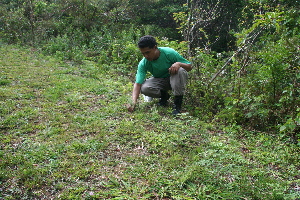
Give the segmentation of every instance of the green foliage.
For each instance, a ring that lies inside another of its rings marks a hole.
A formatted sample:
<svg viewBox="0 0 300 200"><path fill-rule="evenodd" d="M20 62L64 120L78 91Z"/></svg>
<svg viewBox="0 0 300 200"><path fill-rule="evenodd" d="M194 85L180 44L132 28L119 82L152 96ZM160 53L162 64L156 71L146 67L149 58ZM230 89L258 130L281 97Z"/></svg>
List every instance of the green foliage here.
<svg viewBox="0 0 300 200"><path fill-rule="evenodd" d="M70 39L71 37L66 36L68 35L63 35L63 36L54 38L42 47L42 50L45 55L53 55L62 60L62 61L67 60L71 60L76 62L80 62L84 60L86 57L84 53L84 50L81 49L79 45L76 45L77 40L73 38L74 39Z"/></svg>
<svg viewBox="0 0 300 200"><path fill-rule="evenodd" d="M299 101L299 35L297 27L299 23L299 17L294 16L296 11L285 12L276 10L273 12L268 12L256 16L257 18L251 27L237 34L237 45L238 49L235 53L207 54L205 50L200 49L195 49L195 56L191 58L195 69L190 73L192 79L188 93L191 105L191 112L203 118L213 118L217 121L221 121L227 124L241 124L259 130L267 130L278 131L280 126L283 133L290 137L293 141L297 142L299 136L297 123L295 123ZM285 130L290 125L289 132ZM283 125L287 122L287 126Z"/></svg>
<svg viewBox="0 0 300 200"><path fill-rule="evenodd" d="M175 30L176 25L172 18L172 12L181 9L181 2L175 2L171 1L165 2L158 1L150 2L117 0L119 1L108 1L104 0L100 1L89 0L89 1L74 0L68 1L63 0L57 1L34 0L30 1L10 1L1 2L1 24L0 31L1 37L5 42L12 43L17 43L28 44L37 46L50 40L50 44L53 38L67 36L77 41L76 46L82 47L87 46L98 37L105 39L110 37L112 42L120 38L115 36L125 32L132 31L131 27L143 30L143 26L151 28L151 34L163 37L164 36L171 37L176 39L180 37Z"/></svg>
<svg viewBox="0 0 300 200"><path fill-rule="evenodd" d="M180 26L178 28L184 39L184 40L189 41L191 48L190 50L199 47L206 50L220 52L233 50L235 45L234 46L235 39L232 34L232 32L237 31L238 20L241 14L242 10L245 5L245 2L237 1L214 0L206 1L196 1L188 0L183 6L184 10L180 12L173 13L174 19L178 24ZM233 16L232 13L236 13Z"/></svg>
<svg viewBox="0 0 300 200"><path fill-rule="evenodd" d="M268 199L298 199L299 143L300 70L299 65L299 12L296 3L291 1L262 1L252 0L242 5L237 1L232 1L232 6L221 6L225 1L217 1L215 14L207 1L202 4L189 4L182 8L182 1L107 1L75 1L2 1L0 9L1 62L0 89L0 132L1 136L0 163L1 199L36 199L51 198L74 199ZM190 79L184 105L187 112L175 117L168 116L171 109L155 107L155 102L140 104L134 114L127 113L125 106L130 98L134 76L138 62L142 57L136 45L138 38L147 34L155 35L160 46L172 47L192 61L194 69L189 73ZM30 44L35 47L25 51L15 46L5 46L4 43ZM186 41L175 40L178 36L172 16L172 12ZM237 49L233 53L227 49ZM213 14L211 19L206 13ZM237 44L231 44L236 38ZM222 29L216 32L215 27ZM234 17L228 16L237 13Z"/></svg>
<svg viewBox="0 0 300 200"><path fill-rule="evenodd" d="M242 95L240 105L244 110L247 117L252 120L255 119L252 123L260 127L268 125L275 127L278 124L284 123L286 119L286 115L294 115L295 112L299 103L299 99L298 96L299 92L298 88L299 78L297 74L299 74L299 69L297 66L299 62L299 53L298 48L299 42L297 35L286 37L290 32L290 27L286 27L285 25L290 19L289 13L266 13L264 17L260 16L259 18L248 31L248 34L255 31L259 26L265 28L264 35L259 43L261 47L260 49L253 49L253 52L250 52L248 56L252 58L250 63L242 68L248 73L241 80L241 84L245 84L245 86L240 86L241 89L239 95ZM244 62L243 60L239 60L240 62ZM273 35L270 34L271 31Z"/></svg>
<svg viewBox="0 0 300 200"><path fill-rule="evenodd" d="M285 118L286 120L287 121L283 124L282 124L279 126L280 132L284 134L284 136L288 136L294 140L294 142L299 144L300 142L300 133L299 129L300 125L300 110L298 107L296 111L297 112L292 112L292 115Z"/></svg>
<svg viewBox="0 0 300 200"><path fill-rule="evenodd" d="M254 0L244 4L234 1L231 7L222 7L224 1L215 1L216 5L212 7L209 2L198 3L194 1L148 1L144 4L137 0L131 2L125 1L73 1L32 1L19 4L14 1L4 1L1 10L2 25L0 33L4 42L27 43L34 44L46 55L54 56L62 61L66 60L71 63L84 63L89 60L98 62L99 69L105 71L111 69L119 76L129 76L133 81L136 68L142 56L136 46L137 39L143 35L149 34L156 35L160 46L168 46L174 48L193 62L194 69L190 73L190 83L187 93L186 106L193 115L200 116L204 119L213 119L227 123L235 123L240 124L261 130L271 129L282 126L290 119L295 119L297 107L299 103L299 48L299 11L289 2L278 5L268 1L263 2ZM220 38L211 33L210 25L217 21L222 23L219 34L223 35L223 28L230 25L232 30L225 34L235 35L237 52L228 52L216 53L211 50L212 45L217 44ZM174 20L179 24L179 29L187 42L176 41L162 36L175 35L169 31L178 32L174 27ZM57 88L52 90L51 98L59 98L65 92ZM11 85L11 80L4 75L1 81L1 85ZM225 18L232 11L237 13L234 18ZM107 90L101 88L93 91L100 93ZM225 21L219 20L219 17L226 19ZM172 14L175 19L169 19ZM188 3L182 7L182 3ZM238 31L238 27L243 31Z"/></svg>
<svg viewBox="0 0 300 200"><path fill-rule="evenodd" d="M295 108L295 106L299 100L296 96L292 95L288 103L286 102L280 101L285 90L293 90L290 92L296 92L294 86L290 85L298 80L294 73L298 71L291 70L292 67L287 59L294 57L295 48L286 49L286 45L282 45L283 40L276 43L271 43L266 46L267 47L252 55L254 57L261 60L261 64L255 64L247 69L247 76L243 77L243 81L241 82L247 84L247 90L243 89L240 93L243 99L249 99L246 101L242 101L240 105L246 110L248 110L247 116L251 117L260 115L257 122L253 122L259 125L258 121L262 121L264 125L267 120L274 124L280 123L285 114ZM251 107L246 106L251 102ZM276 117L278 121L273 121Z"/></svg>
<svg viewBox="0 0 300 200"><path fill-rule="evenodd" d="M248 132L241 126L231 124L227 126L216 123L205 122L186 113L175 117L169 115L170 109L156 107L155 102L145 103L141 101L135 113L128 113L125 106L131 94L132 82L126 77L117 75L114 69L91 61L83 61L81 65L70 62L64 62L52 56L43 56L33 51L21 49L15 46L1 46L0 64L3 78L11 82L0 86L0 133L1 137L0 162L1 198L8 199L137 199L242 199L299 199L297 188L299 184L298 176L299 146L287 142L280 137L257 131ZM205 60L208 64L212 59L208 54ZM170 42L164 39L161 44ZM181 45L176 42L172 46Z"/></svg>

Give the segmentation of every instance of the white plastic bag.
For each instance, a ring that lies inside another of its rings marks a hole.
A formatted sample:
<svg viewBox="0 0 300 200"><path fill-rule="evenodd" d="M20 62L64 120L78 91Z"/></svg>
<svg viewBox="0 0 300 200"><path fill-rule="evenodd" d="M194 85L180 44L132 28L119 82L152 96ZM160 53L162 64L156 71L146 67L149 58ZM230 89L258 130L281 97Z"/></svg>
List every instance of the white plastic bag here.
<svg viewBox="0 0 300 200"><path fill-rule="evenodd" d="M143 94L144 100L144 102L151 102L153 99L154 98L144 95Z"/></svg>

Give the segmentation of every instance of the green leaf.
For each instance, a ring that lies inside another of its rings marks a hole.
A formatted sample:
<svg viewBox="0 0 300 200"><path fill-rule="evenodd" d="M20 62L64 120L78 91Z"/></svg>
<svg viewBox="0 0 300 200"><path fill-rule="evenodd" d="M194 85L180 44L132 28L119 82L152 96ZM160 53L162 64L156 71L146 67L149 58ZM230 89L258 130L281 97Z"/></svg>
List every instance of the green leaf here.
<svg viewBox="0 0 300 200"><path fill-rule="evenodd" d="M280 128L280 132L282 132L286 130L286 126L281 126Z"/></svg>

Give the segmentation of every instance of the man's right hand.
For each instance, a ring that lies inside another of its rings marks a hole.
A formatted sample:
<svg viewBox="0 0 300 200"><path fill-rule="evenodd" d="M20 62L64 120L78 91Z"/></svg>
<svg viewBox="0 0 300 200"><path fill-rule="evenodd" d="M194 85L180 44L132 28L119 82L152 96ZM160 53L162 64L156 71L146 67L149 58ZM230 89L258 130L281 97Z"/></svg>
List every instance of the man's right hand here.
<svg viewBox="0 0 300 200"><path fill-rule="evenodd" d="M127 105L127 108L129 112L133 112L134 111L136 106L136 102L134 102L132 103Z"/></svg>
<svg viewBox="0 0 300 200"><path fill-rule="evenodd" d="M132 94L132 100L131 104L128 105L127 108L129 112L133 112L134 111L137 104L137 103L141 89L142 84L135 83L134 86Z"/></svg>

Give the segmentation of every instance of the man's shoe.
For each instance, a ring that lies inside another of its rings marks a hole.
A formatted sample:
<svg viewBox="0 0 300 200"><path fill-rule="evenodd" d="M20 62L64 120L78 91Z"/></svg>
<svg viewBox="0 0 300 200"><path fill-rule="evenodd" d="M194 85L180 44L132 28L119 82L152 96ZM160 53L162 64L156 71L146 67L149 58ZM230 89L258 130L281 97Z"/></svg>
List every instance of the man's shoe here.
<svg viewBox="0 0 300 200"><path fill-rule="evenodd" d="M161 96L160 101L156 104L159 106L165 106L163 107L167 106L168 102L168 101L170 97L169 93L166 91L161 90Z"/></svg>
<svg viewBox="0 0 300 200"><path fill-rule="evenodd" d="M174 115L180 114L182 112L180 110L176 109L174 109L172 113Z"/></svg>
<svg viewBox="0 0 300 200"><path fill-rule="evenodd" d="M172 114L175 115L180 114L181 112L181 108L183 100L183 96L175 96L174 101L174 108Z"/></svg>

